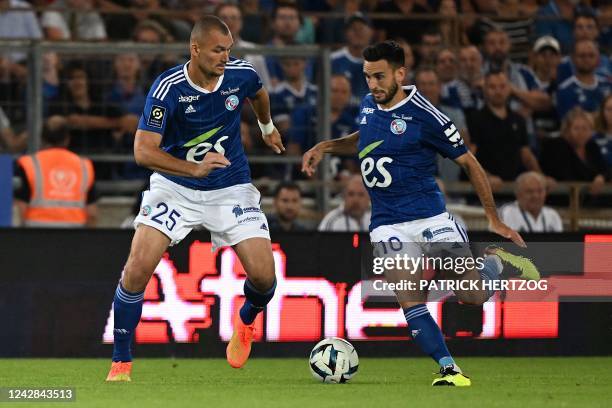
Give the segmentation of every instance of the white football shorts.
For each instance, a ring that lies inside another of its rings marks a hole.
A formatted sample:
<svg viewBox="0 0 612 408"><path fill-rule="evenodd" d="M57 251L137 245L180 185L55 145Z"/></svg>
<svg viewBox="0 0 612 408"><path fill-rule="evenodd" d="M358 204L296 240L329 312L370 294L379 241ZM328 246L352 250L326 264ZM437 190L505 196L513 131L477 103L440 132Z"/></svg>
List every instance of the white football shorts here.
<svg viewBox="0 0 612 408"><path fill-rule="evenodd" d="M151 177L149 190L144 191L140 211L134 222L135 229L141 224L155 228L170 238L171 246L177 244L188 235L191 230L201 226L210 231L213 245L213 250L221 247L234 245L249 238L259 237L270 240L267 220L260 207L260 192L250 183L240 184L220 189L208 191L194 190L175 183L158 174L154 173Z"/></svg>

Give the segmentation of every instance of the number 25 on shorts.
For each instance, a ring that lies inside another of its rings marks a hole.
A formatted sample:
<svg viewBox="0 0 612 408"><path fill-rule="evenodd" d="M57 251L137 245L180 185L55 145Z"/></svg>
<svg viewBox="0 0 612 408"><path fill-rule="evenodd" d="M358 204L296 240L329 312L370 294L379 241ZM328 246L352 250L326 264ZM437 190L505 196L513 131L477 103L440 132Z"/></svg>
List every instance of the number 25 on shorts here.
<svg viewBox="0 0 612 408"><path fill-rule="evenodd" d="M182 216L176 210L172 209L168 215L164 217L168 212L169 208L165 202L159 202L155 209L161 209L160 211L153 215L151 219L155 222L161 225L165 225L168 230L172 231L176 224L178 218ZM166 218L165 221L160 218Z"/></svg>

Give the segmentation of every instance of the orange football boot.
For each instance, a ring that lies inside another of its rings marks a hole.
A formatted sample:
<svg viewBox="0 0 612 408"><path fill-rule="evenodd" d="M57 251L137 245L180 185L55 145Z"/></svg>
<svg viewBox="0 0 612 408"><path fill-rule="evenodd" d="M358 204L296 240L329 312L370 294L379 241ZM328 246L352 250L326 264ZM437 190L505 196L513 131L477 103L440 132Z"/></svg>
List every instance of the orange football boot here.
<svg viewBox="0 0 612 408"><path fill-rule="evenodd" d="M127 382L131 381L131 376L132 362L112 362L111 368L109 373L106 379L107 382L117 382L122 381Z"/></svg>
<svg viewBox="0 0 612 408"><path fill-rule="evenodd" d="M254 322L249 325L244 324L238 313L234 321L234 331L229 343L227 344L226 353L227 360L231 367L236 368L240 368L245 364L249 357L251 349L251 343L252 343L255 331Z"/></svg>

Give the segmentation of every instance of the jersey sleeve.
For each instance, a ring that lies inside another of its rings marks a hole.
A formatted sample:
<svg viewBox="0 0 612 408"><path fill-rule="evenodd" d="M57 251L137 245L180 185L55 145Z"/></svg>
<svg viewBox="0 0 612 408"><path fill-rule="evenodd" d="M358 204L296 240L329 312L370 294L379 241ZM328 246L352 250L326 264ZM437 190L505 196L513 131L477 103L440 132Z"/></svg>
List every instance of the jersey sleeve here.
<svg viewBox="0 0 612 408"><path fill-rule="evenodd" d="M467 149L463 140L456 126L448 117L431 105L425 105L426 101L420 102L424 107L420 112L423 120L422 131L422 143L432 148L445 158L454 159L466 153Z"/></svg>
<svg viewBox="0 0 612 408"><path fill-rule="evenodd" d="M246 94L249 99L254 98L256 94L263 86L261 79L258 73L254 69L244 70L248 73L246 81Z"/></svg>
<svg viewBox="0 0 612 408"><path fill-rule="evenodd" d="M164 134L167 124L171 117L175 108L172 102L172 91L168 92L164 92L164 84L161 77L158 77L150 89L146 99L144 109L139 121L138 129Z"/></svg>

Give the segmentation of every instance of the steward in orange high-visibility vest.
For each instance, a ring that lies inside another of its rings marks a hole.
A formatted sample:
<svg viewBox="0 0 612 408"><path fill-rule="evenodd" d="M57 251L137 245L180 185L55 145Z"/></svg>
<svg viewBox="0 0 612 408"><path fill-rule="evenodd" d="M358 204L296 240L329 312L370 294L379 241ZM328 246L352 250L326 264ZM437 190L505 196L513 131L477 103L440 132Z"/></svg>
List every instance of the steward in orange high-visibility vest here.
<svg viewBox="0 0 612 408"><path fill-rule="evenodd" d="M43 138L46 143L47 147L32 155L21 156L18 160L17 176L21 178L21 188L14 194L20 212L22 221L25 226L38 227L73 227L94 226L97 216L96 195L94 187L94 169L90 160L79 156L66 148L69 140L67 132L63 129L56 131L45 129L43 133Z"/></svg>

